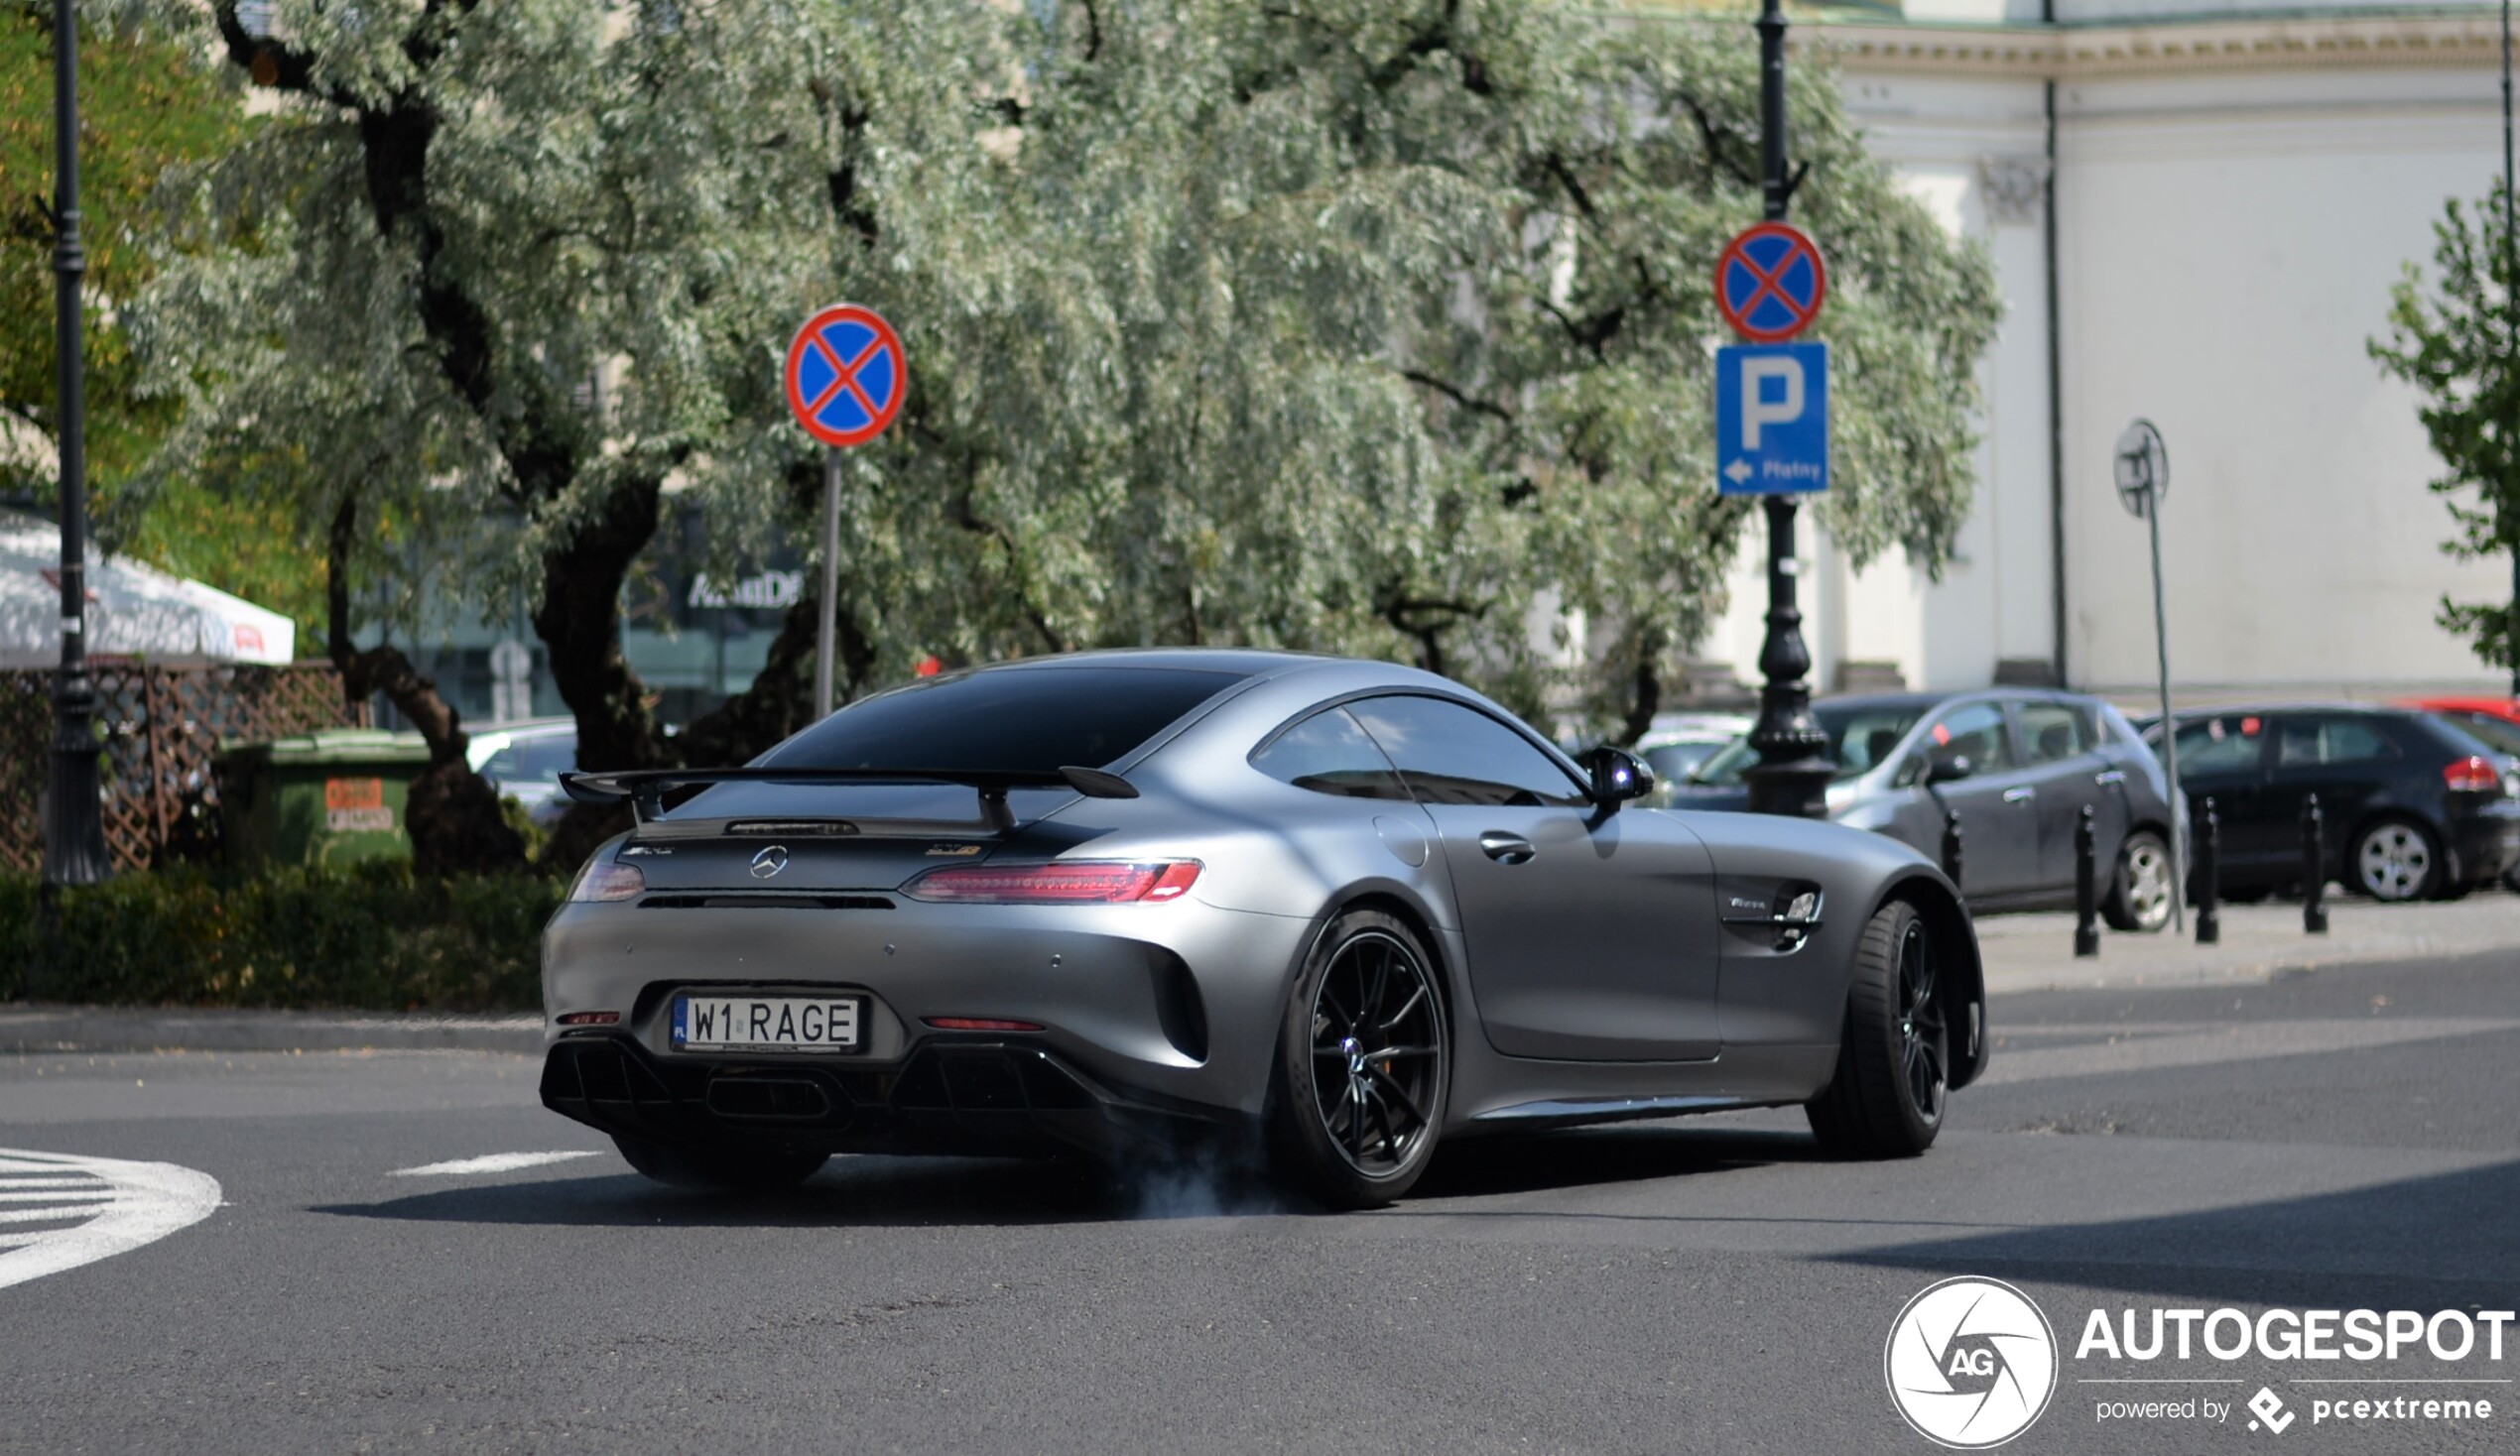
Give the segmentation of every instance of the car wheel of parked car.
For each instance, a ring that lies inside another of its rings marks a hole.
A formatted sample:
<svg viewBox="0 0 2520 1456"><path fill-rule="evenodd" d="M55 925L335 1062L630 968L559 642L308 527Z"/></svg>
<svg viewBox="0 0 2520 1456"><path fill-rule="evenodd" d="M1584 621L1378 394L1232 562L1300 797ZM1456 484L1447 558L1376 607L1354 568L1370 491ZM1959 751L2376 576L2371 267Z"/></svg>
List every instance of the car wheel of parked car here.
<svg viewBox="0 0 2520 1456"><path fill-rule="evenodd" d="M1808 1121L1825 1150L1836 1156L1872 1158L1913 1156L1930 1147L1938 1134L1948 1088L1949 1032L1934 938L1913 905L1892 901L1869 920L1857 947L1836 1071L1828 1088L1806 1106Z"/></svg>
<svg viewBox="0 0 2520 1456"><path fill-rule="evenodd" d="M2387 815L2365 828L2353 843L2349 865L2355 889L2380 901L2403 902L2424 899L2436 893L2444 871L2431 833L2412 819Z"/></svg>
<svg viewBox="0 0 2520 1456"><path fill-rule="evenodd" d="M1405 923L1376 910L1355 910L1343 915L1323 934L1292 991L1282 1033L1269 1131L1274 1163L1291 1181L1334 1208L1362 1208L1388 1203L1406 1194L1430 1161L1443 1125L1448 1095L1447 1026L1431 958Z"/></svg>
<svg viewBox="0 0 2520 1456"><path fill-rule="evenodd" d="M618 1150L634 1169L653 1180L673 1186L726 1190L765 1191L795 1186L819 1171L828 1159L828 1153L789 1150L702 1150L671 1146L617 1134L612 1136Z"/></svg>
<svg viewBox="0 0 2520 1456"><path fill-rule="evenodd" d="M2101 913L2113 930L2159 932L2172 918L2172 874L2170 849L2161 836L2150 829L2132 832L2124 842Z"/></svg>

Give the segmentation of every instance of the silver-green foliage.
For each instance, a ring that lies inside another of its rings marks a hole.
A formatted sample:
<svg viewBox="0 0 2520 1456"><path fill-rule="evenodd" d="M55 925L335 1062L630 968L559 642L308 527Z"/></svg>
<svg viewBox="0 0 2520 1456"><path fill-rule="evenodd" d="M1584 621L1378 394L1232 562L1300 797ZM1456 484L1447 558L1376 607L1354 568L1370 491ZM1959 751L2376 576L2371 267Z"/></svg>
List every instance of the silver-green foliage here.
<svg viewBox="0 0 2520 1456"><path fill-rule="evenodd" d="M268 214L260 252L202 251L155 300L161 354L206 423L288 429L321 445L334 480L394 481L410 531L508 568L466 570L463 584L524 581L627 480L669 472L707 501L729 552L806 535L816 451L786 420L776 378L787 335L814 304L849 298L893 317L914 361L908 408L846 470L843 606L873 655L861 684L898 678L931 652L956 662L1089 646L1197 642L1305 648L1422 660L1529 705L1570 687L1605 722L1627 717L1704 632L1748 513L1713 493L1710 264L1725 237L1758 217L1755 47L1746 25L1626 25L1533 0L1043 0L1019 8L977 0L484 1L475 7L284 0L281 13L329 85L371 92L424 84L441 97L427 178L443 235L428 258L375 229L354 131L311 94L203 190ZM1863 151L1825 69L1801 66L1794 93L1795 217L1823 238L1834 275L1819 336L1835 346L1833 492L1820 512L1858 561L1898 548L1938 569L1969 505L1973 370L1999 312L1983 251L1952 240ZM459 281L491 323L493 386L467 399L426 326L433 279ZM1560 669L1532 631L1570 609L1589 625L1584 666ZM621 385L600 420L569 392L599 362ZM556 489L520 477L538 445L573 462ZM525 511L524 533L476 529L497 503ZM413 18L439 49L412 61Z"/></svg>

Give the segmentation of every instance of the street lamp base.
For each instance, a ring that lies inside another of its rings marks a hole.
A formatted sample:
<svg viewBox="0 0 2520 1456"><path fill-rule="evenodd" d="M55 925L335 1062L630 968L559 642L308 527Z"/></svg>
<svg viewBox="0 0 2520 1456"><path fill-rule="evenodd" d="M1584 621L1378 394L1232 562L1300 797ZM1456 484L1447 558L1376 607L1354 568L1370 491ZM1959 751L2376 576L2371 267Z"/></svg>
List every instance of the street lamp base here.
<svg viewBox="0 0 2520 1456"><path fill-rule="evenodd" d="M1826 817L1826 789L1835 775L1832 766L1824 759L1804 758L1777 764L1760 763L1744 770L1744 780L1749 791L1749 809L1754 812L1814 818Z"/></svg>

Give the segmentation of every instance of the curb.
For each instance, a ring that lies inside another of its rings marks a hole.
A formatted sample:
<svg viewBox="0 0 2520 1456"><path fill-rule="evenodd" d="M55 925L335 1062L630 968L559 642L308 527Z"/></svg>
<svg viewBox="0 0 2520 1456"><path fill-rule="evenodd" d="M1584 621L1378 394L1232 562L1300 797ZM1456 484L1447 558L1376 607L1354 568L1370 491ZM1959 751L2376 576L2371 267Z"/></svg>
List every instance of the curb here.
<svg viewBox="0 0 2520 1456"><path fill-rule="evenodd" d="M540 1018L532 1015L453 1016L419 1013L333 1013L274 1010L115 1008L19 1004L0 1008L0 1053L200 1051L447 1050L540 1055L544 1039Z"/></svg>

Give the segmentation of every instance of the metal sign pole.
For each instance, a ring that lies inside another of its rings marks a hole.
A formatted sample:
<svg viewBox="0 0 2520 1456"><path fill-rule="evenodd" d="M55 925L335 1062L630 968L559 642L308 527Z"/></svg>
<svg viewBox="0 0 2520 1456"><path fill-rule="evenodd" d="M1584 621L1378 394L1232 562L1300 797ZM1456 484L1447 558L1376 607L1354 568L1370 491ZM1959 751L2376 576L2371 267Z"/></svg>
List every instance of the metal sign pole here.
<svg viewBox="0 0 2520 1456"><path fill-rule="evenodd" d="M815 715L818 720L828 716L833 709L839 540L839 501L844 452L838 447L826 446L821 525L822 552L815 678Z"/></svg>
<svg viewBox="0 0 2520 1456"><path fill-rule="evenodd" d="M2147 493L2145 514L2149 527L2156 629L2160 702L2163 727L2164 758L2169 788L2172 868L2171 889L2175 930L2184 935L2187 859L2187 817L2182 808L2175 722L2172 718L2160 527L2161 492L2158 483Z"/></svg>

